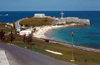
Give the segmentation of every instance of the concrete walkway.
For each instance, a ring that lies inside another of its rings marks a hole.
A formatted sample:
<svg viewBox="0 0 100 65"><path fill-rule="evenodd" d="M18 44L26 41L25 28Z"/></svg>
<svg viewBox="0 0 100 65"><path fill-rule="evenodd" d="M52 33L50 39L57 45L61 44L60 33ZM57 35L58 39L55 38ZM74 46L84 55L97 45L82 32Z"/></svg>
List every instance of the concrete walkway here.
<svg viewBox="0 0 100 65"><path fill-rule="evenodd" d="M0 65L10 65L8 61L7 57L4 50L0 50Z"/></svg>

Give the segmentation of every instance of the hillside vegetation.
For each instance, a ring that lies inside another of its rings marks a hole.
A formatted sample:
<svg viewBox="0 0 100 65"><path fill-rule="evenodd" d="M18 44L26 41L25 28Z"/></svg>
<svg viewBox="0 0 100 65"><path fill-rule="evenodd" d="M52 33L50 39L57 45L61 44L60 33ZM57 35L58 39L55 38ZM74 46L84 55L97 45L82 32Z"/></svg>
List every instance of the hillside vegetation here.
<svg viewBox="0 0 100 65"><path fill-rule="evenodd" d="M48 18L36 18L30 17L30 18L22 20L20 23L21 26L25 25L25 26L29 27L27 26L32 26L33 27L37 26L50 25L52 24L53 20Z"/></svg>

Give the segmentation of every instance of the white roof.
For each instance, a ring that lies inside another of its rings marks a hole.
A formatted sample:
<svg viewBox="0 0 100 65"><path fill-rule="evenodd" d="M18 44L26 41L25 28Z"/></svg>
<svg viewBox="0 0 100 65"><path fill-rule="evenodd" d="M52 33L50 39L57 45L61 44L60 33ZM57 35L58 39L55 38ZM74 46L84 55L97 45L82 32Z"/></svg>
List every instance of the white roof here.
<svg viewBox="0 0 100 65"><path fill-rule="evenodd" d="M33 15L35 16L33 17L46 17L44 13L37 13Z"/></svg>

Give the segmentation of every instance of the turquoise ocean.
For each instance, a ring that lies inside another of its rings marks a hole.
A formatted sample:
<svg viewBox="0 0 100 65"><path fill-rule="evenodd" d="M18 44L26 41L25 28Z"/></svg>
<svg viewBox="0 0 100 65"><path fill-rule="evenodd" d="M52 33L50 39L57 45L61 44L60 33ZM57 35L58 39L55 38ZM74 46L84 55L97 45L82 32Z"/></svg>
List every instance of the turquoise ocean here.
<svg viewBox="0 0 100 65"><path fill-rule="evenodd" d="M71 45L72 41L71 32L74 32L75 33L74 38L74 43L75 45L79 45L93 48L100 49L100 11L64 11L64 17L78 17L84 19L90 19L91 25L92 26L77 27L66 27L53 30L52 29L52 33L51 31L48 36L58 41L70 43ZM31 16L34 16L35 13L44 13L48 16L51 16L60 17L60 13L62 12L59 11L0 11L0 22L6 23L9 22L13 22L19 20L19 19Z"/></svg>

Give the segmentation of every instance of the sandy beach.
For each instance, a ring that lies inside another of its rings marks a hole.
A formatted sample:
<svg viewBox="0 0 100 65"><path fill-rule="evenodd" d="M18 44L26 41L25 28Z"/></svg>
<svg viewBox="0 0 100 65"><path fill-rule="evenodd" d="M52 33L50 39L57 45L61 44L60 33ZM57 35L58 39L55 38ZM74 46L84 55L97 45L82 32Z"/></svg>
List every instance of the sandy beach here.
<svg viewBox="0 0 100 65"><path fill-rule="evenodd" d="M62 25L58 25L52 26L54 25L46 26L36 27L36 31L37 32L33 33L34 37L38 38L47 39L48 39L48 37L44 34L48 33L48 31L59 28L63 27L67 27L79 25L80 24L76 24L75 23L71 24ZM49 39L50 39L51 38L49 38Z"/></svg>

